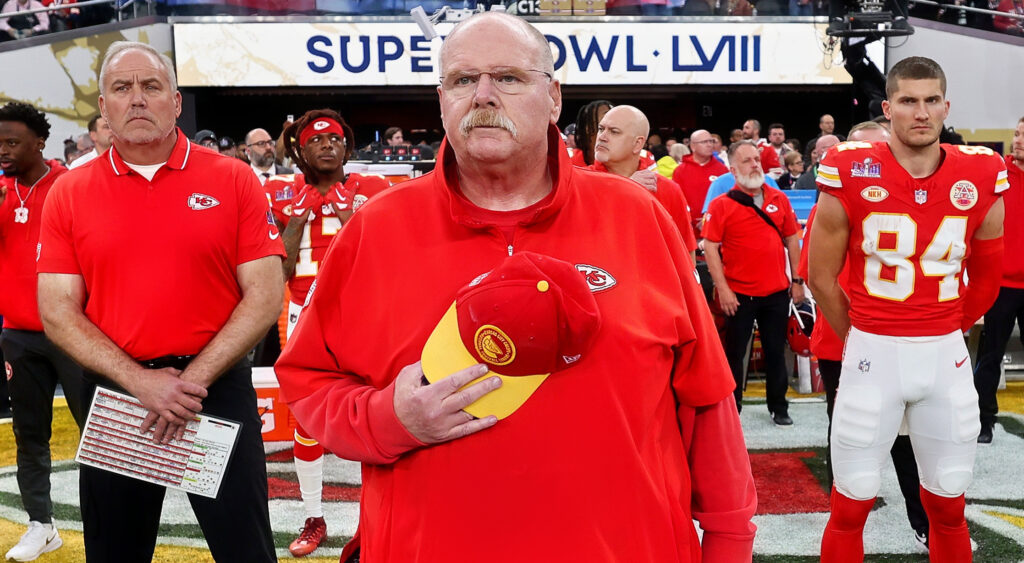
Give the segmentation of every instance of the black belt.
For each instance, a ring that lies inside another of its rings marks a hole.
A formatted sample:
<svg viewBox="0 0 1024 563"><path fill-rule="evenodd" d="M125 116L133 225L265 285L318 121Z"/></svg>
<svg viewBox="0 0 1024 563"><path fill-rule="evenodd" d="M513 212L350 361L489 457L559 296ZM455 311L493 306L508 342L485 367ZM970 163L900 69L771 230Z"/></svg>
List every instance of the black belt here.
<svg viewBox="0 0 1024 563"><path fill-rule="evenodd" d="M175 355L169 355L147 360L139 361L140 364L147 369L160 369L168 367L172 367L183 371L196 356L192 355L179 356Z"/></svg>

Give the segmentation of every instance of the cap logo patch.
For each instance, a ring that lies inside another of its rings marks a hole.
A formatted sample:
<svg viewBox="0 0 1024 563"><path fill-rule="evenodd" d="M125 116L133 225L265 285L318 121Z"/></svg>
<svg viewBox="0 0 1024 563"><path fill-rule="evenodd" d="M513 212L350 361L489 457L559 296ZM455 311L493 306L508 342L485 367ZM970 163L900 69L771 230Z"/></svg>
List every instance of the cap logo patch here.
<svg viewBox="0 0 1024 563"><path fill-rule="evenodd" d="M322 130L328 127L329 127L329 123L326 121L318 121L314 123L313 128L318 131Z"/></svg>
<svg viewBox="0 0 1024 563"><path fill-rule="evenodd" d="M477 331L474 337L474 345L477 352L482 359L489 364L499 366L507 365L515 359L516 353L514 344L506 334L498 328L492 325L483 325Z"/></svg>
<svg viewBox="0 0 1024 563"><path fill-rule="evenodd" d="M221 203L211 196L199 193L192 193L188 199L188 206L194 210L204 210L217 206Z"/></svg>
<svg viewBox="0 0 1024 563"><path fill-rule="evenodd" d="M978 191L974 184L966 180L962 180L955 183L952 187L950 193L950 199L952 204L959 210L967 210L971 208L977 203L978 197Z"/></svg>
<svg viewBox="0 0 1024 563"><path fill-rule="evenodd" d="M617 284L617 280L607 271L598 267L586 264L576 264L575 267L584 277L587 284L592 293L603 291L613 287Z"/></svg>
<svg viewBox="0 0 1024 563"><path fill-rule="evenodd" d="M883 187L877 186L870 186L861 191L862 198L871 202L880 202L887 198L889 194Z"/></svg>

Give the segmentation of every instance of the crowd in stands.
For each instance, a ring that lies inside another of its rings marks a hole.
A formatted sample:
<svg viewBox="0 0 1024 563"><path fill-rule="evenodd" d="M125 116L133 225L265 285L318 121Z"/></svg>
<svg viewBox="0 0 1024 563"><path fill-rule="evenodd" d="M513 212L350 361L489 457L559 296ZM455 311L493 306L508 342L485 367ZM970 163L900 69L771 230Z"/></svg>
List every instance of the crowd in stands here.
<svg viewBox="0 0 1024 563"><path fill-rule="evenodd" d="M292 2L280 0L157 0L145 3L144 13L153 12L164 15L287 15L291 14L374 15L406 15L412 7L421 5L427 10L436 10L446 5L454 9L486 7L497 2L470 0L460 2L372 0L303 0ZM606 15L613 16L824 16L829 13L828 0L760 0L752 3L747 0L607 0ZM77 0L6 0L2 7L2 14L53 7L58 9L11 17L0 17L0 42L109 22L115 19L119 1L80 8L75 6ZM1017 35L1024 35L1024 0L940 0L940 6L910 2L909 16ZM1010 14L1003 16L957 10L961 5ZM518 10L518 3L511 0L505 3L508 10Z"/></svg>

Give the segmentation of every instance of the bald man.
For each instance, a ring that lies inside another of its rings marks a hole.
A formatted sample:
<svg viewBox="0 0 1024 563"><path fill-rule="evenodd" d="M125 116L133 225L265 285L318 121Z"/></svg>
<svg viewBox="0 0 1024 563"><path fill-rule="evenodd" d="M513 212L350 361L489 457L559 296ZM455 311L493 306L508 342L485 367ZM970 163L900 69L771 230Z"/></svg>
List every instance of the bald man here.
<svg viewBox="0 0 1024 563"><path fill-rule="evenodd" d="M793 189L801 190L805 189L810 190L817 189L815 179L818 165L827 150L840 143L841 139L835 135L828 134L818 138L813 147L811 152L812 166L810 170L801 175L793 185Z"/></svg>
<svg viewBox="0 0 1024 563"><path fill-rule="evenodd" d="M276 142L265 129L257 128L250 131L245 138L245 152L253 171L262 185L272 176L286 174L294 174L294 169L276 164Z"/></svg>
<svg viewBox="0 0 1024 563"><path fill-rule="evenodd" d="M691 260L695 260L696 241L690 221L690 209L681 189L675 182L664 177L651 168L641 169L640 155L647 139L647 133L650 129L648 120L643 112L632 106L618 106L609 110L599 122L594 152L595 162L590 168L633 179L653 194L669 213L683 238L684 244L691 255Z"/></svg>
<svg viewBox="0 0 1024 563"><path fill-rule="evenodd" d="M805 147L804 158L805 162L809 165L813 164L812 155L817 141L822 137L830 135L834 135L838 138L840 142L847 139L834 133L835 125L835 121L832 115L828 114L823 114L819 120L819 134L808 141Z"/></svg>
<svg viewBox="0 0 1024 563"><path fill-rule="evenodd" d="M690 144L691 154L684 156L680 164L673 173L672 179L683 191L686 201L691 202L698 205L691 206L691 221L694 226L698 223L702 215L702 208L697 206L705 200L710 184L719 177L729 172L728 167L713 156L716 142L712 134L702 129L694 132L690 138Z"/></svg>

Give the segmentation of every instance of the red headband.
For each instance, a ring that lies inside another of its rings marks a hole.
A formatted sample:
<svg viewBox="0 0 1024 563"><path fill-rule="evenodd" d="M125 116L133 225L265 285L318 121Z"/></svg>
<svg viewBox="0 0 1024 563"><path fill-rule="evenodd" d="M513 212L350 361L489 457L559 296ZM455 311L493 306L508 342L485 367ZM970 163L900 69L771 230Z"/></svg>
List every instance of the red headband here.
<svg viewBox="0 0 1024 563"><path fill-rule="evenodd" d="M299 136L299 143L300 147L305 145L309 139L314 135L326 133L335 133L344 138L345 134L344 130L338 122L328 117L321 117L316 119L304 127Z"/></svg>

